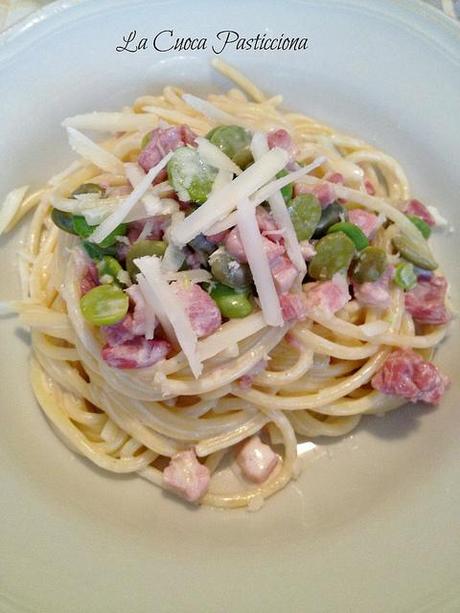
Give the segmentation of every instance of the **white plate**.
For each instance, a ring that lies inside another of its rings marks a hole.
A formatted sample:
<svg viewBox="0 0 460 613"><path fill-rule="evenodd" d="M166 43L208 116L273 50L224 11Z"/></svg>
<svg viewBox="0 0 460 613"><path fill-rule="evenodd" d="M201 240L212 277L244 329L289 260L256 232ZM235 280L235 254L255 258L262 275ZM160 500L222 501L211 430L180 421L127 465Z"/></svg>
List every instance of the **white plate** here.
<svg viewBox="0 0 460 613"><path fill-rule="evenodd" d="M34 401L27 380L27 344L14 319L1 322L0 481L1 485L0 610L55 613L126 611L298 611L383 612L459 610L460 488L457 469L460 428L458 373L460 350L458 327L454 323L450 338L438 354L441 366L454 381L438 410L411 406L382 418L368 418L351 437L333 443L322 441L306 456L303 476L270 501L259 513L193 510L164 495L142 479L108 476L71 453L55 437ZM219 30L234 29L247 35L265 32L308 35L311 44L308 52L226 52L221 56L238 66L268 92L285 94L286 107L302 110L372 142L399 159L407 171L415 194L438 207L460 228L458 208L460 75L460 28L423 4L390 0L250 2L100 0L96 2L59 2L8 33L0 46L0 192L24 183L39 184L71 159L60 122L65 116L95 109L115 109L144 92L153 92L166 83L180 83L196 93L229 85L210 71L209 52L117 53L114 48L131 28L147 36L172 27L178 35L214 36ZM458 240L455 234L435 238L435 249L454 286L452 296L458 302ZM18 243L16 236L1 241L2 274L1 299L13 298L18 291L13 255Z"/></svg>

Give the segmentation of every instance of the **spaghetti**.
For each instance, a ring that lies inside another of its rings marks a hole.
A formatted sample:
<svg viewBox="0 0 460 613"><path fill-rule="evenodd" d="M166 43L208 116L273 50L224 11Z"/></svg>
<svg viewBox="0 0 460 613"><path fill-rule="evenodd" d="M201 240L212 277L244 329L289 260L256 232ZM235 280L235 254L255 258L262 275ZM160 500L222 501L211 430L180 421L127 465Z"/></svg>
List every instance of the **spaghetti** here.
<svg viewBox="0 0 460 613"><path fill-rule="evenodd" d="M227 94L200 99L168 85L159 96L142 96L119 113L94 113L66 119L70 143L81 158L25 199L25 189L12 191L2 227L9 231L33 208L34 212L20 260L23 297L13 305L32 332L31 383L42 410L69 447L108 471L137 474L159 486L173 489L190 500L217 507L254 507L286 485L297 473L297 440L346 434L356 427L363 415L391 411L409 400L438 402L447 381L428 360L446 333L445 280L432 272L435 267L425 236L434 222L428 210L411 196L408 182L400 165L390 156L299 113L280 111L281 96L268 98L244 76L217 59L214 66L237 83ZM223 464L235 457L239 487L227 492L215 478ZM103 302L99 321L94 320L96 291L118 297L122 315L107 316L109 302ZM248 139L237 152L215 136L223 126ZM78 131L88 129L113 133L104 143L95 143ZM126 362L126 350L149 348L148 361ZM129 322L141 325L127 340L110 338ZM218 318L212 330L197 330L197 308L202 326L204 316ZM148 254L138 248L147 242L156 244ZM75 219L92 233L75 231ZM420 293L429 310L421 315ZM240 273L243 283L232 283ZM74 223L66 233L66 220Z"/></svg>

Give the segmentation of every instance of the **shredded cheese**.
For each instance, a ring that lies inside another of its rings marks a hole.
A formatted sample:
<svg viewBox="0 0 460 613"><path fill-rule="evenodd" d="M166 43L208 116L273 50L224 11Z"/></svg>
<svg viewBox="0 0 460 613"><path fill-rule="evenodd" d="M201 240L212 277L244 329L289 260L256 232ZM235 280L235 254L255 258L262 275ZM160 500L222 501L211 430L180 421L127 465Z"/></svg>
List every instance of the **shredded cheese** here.
<svg viewBox="0 0 460 613"><path fill-rule="evenodd" d="M210 195L212 195L226 185L230 183L233 179L233 172L226 170L219 170L212 187Z"/></svg>
<svg viewBox="0 0 460 613"><path fill-rule="evenodd" d="M229 171L237 175L241 174L242 170L220 149L214 145L208 140L202 137L197 137L195 140L198 145L198 152L202 160L206 163L220 170L224 170Z"/></svg>
<svg viewBox="0 0 460 613"><path fill-rule="evenodd" d="M158 195L154 193L150 186L145 193L141 200L149 214L152 216L160 213L162 207L160 199ZM142 168L136 163L125 163L124 167L127 179L132 184L133 188L137 187L144 178L146 174Z"/></svg>
<svg viewBox="0 0 460 613"><path fill-rule="evenodd" d="M291 261L297 269L299 273L299 277L303 278L306 272L306 266L291 218L286 206L284 199L279 189L271 196L267 198L275 221L279 228L283 229L282 233L285 239L286 251ZM257 160L267 153L269 149L266 135L257 131L253 137L251 144L251 149L254 159Z"/></svg>
<svg viewBox="0 0 460 613"><path fill-rule="evenodd" d="M111 233L118 225L124 221L136 203L140 200L151 185L152 182L161 170L165 167L172 155L171 151L155 166L151 168L145 176L117 209L106 219L98 227L88 239L93 242L99 243Z"/></svg>
<svg viewBox="0 0 460 613"><path fill-rule="evenodd" d="M8 193L0 207L0 234L4 233L21 206L23 200L28 189L28 186L23 186L12 190Z"/></svg>
<svg viewBox="0 0 460 613"><path fill-rule="evenodd" d="M82 157L105 171L115 174L124 174L123 163L114 155L107 151L77 130L71 127L67 127L68 141L72 149Z"/></svg>
<svg viewBox="0 0 460 613"><path fill-rule="evenodd" d="M121 132L146 131L151 130L158 125L158 120L154 115L150 114L114 112L90 112L92 113L82 114L67 118L62 122L62 126L74 128L80 130L92 130L110 132Z"/></svg>
<svg viewBox="0 0 460 613"><path fill-rule="evenodd" d="M145 256L134 260L149 287L146 298L153 309L157 311L158 318L162 324L167 319L188 362L195 378L200 377L203 367L197 353L197 346L198 340L187 315L176 295L161 272L161 260L155 256Z"/></svg>
<svg viewBox="0 0 460 613"><path fill-rule="evenodd" d="M269 262L265 251L262 237L259 230L255 212L255 207L252 206L247 198L240 201L237 206L237 211L238 229L251 272L253 277L266 323L272 326L280 326L284 324L279 300L273 279Z"/></svg>
<svg viewBox="0 0 460 613"><path fill-rule="evenodd" d="M280 170L285 166L288 160L287 152L278 148L271 150L238 176L232 182L209 196L208 200L173 229L172 238L178 245L184 245L200 233L205 232L208 228L231 212L236 206L239 201L249 196L266 183Z"/></svg>
<svg viewBox="0 0 460 613"><path fill-rule="evenodd" d="M258 206L272 195L290 183L299 179L324 163L325 157L319 157L313 161L310 165L304 167L296 171L294 171L279 179L272 181L258 190L251 196L250 201L254 207ZM226 230L236 225L236 213L232 213L225 218L209 227L204 233L206 235L216 234Z"/></svg>

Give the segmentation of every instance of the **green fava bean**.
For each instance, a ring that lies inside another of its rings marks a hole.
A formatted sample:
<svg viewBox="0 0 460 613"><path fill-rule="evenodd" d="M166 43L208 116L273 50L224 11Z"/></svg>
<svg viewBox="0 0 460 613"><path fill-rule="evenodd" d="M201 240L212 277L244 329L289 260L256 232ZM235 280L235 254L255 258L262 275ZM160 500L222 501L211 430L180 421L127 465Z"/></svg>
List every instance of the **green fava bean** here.
<svg viewBox="0 0 460 613"><path fill-rule="evenodd" d="M427 270L434 270L439 266L432 257L430 252L425 242L421 240L416 242L411 238L404 234L400 234L391 239L396 250L400 253L402 257L420 268Z"/></svg>
<svg viewBox="0 0 460 613"><path fill-rule="evenodd" d="M339 222L329 227L328 233L338 232L339 231L343 232L352 240L355 245L356 249L359 251L369 246L369 242L366 236L361 229L356 225L349 222Z"/></svg>
<svg viewBox="0 0 460 613"><path fill-rule="evenodd" d="M209 141L223 151L226 155L237 163L234 159L236 155L241 154L241 152L245 150L249 151L249 147L251 140L249 133L243 127L232 125L227 126L218 126L209 132L206 137Z"/></svg>
<svg viewBox="0 0 460 613"><path fill-rule="evenodd" d="M67 233L76 234L73 224L74 215L68 212L61 211L55 208L53 208L51 212L51 218L54 224L59 228Z"/></svg>
<svg viewBox="0 0 460 613"><path fill-rule="evenodd" d="M320 220L322 212L319 200L312 194L302 194L289 201L288 209L297 237L299 241L309 240L312 236Z"/></svg>
<svg viewBox="0 0 460 613"><path fill-rule="evenodd" d="M218 283L215 288L211 291L211 296L214 300L223 316L230 319L237 318L243 318L249 315L253 309L252 305L245 292L238 292L229 287Z"/></svg>
<svg viewBox="0 0 460 613"><path fill-rule="evenodd" d="M136 275L140 272L138 268L134 263L134 259L146 256L152 256L154 255L159 257L165 254L167 244L165 241L153 240L141 240L134 243L129 250L126 256L126 269L132 280L135 281Z"/></svg>
<svg viewBox="0 0 460 613"><path fill-rule="evenodd" d="M417 285L417 277L415 273L414 267L411 263L407 262L403 262L396 266L394 281L398 286L405 290L409 290L413 288Z"/></svg>
<svg viewBox="0 0 460 613"><path fill-rule="evenodd" d="M408 219L416 226L421 233L424 238L427 239L431 236L431 229L429 225L424 220L417 216L413 215L407 215Z"/></svg>
<svg viewBox="0 0 460 613"><path fill-rule="evenodd" d="M225 285L235 289L240 289L247 288L252 282L252 277L249 266L246 264L241 264L234 259L226 252L216 253L210 258L211 268L211 272L216 280Z"/></svg>
<svg viewBox="0 0 460 613"><path fill-rule="evenodd" d="M353 280L357 283L360 284L367 282L374 282L378 280L387 268L387 257L385 251L380 248L371 246L362 250L353 271L352 276Z"/></svg>
<svg viewBox="0 0 460 613"><path fill-rule="evenodd" d="M92 226L88 224L83 216L75 215L73 218L73 225L75 233L83 239L89 238L95 230L97 226ZM118 236L124 236L127 231L127 223L123 223L118 225L115 229L98 244L102 248L110 247L116 243Z"/></svg>
<svg viewBox="0 0 460 613"><path fill-rule="evenodd" d="M112 278L112 282L116 282L119 274L123 269L118 261L113 257L105 255L98 262L96 266L98 271L99 277L108 276Z"/></svg>
<svg viewBox="0 0 460 613"><path fill-rule="evenodd" d="M127 294L122 291L119 287L112 285L101 285L92 289L83 296L80 301L80 308L85 319L94 326L112 325L122 320L127 315L129 304L129 299Z"/></svg>
<svg viewBox="0 0 460 613"><path fill-rule="evenodd" d="M317 239L321 238L326 235L329 228L333 225L347 220L348 216L347 211L343 206L336 202L334 202L322 209L321 217L312 238Z"/></svg>
<svg viewBox="0 0 460 613"><path fill-rule="evenodd" d="M324 280L331 279L335 273L342 271L347 270L355 252L355 247L353 242L342 231L324 236L315 244L316 254L310 262L308 270L309 274L313 279L320 280Z"/></svg>
<svg viewBox="0 0 460 613"><path fill-rule="evenodd" d="M73 198L78 195L91 194L97 194L102 198L105 194L105 189L99 185L94 183L84 183L77 188L72 192L71 197Z"/></svg>
<svg viewBox="0 0 460 613"><path fill-rule="evenodd" d="M182 201L191 201L201 204L206 201L211 190L217 174L217 169L207 164L201 159L199 154L196 150L189 147L180 147L174 151L173 155L169 161L167 166L168 178L172 186L179 196Z"/></svg>
<svg viewBox="0 0 460 613"><path fill-rule="evenodd" d="M82 241L82 245L89 257L94 260L98 261L102 259L106 255L114 257L117 255L117 249L115 244L109 247L103 248L89 241Z"/></svg>

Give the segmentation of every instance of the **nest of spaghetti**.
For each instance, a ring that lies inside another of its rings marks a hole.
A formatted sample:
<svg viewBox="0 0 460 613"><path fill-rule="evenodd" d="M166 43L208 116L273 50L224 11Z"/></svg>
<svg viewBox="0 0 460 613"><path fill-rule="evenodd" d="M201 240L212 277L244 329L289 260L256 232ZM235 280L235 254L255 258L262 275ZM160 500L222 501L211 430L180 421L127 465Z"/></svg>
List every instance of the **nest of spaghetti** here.
<svg viewBox="0 0 460 613"><path fill-rule="evenodd" d="M99 466L115 473L135 473L190 502L215 506L256 508L299 474L297 443L348 434L366 414L384 413L408 402L438 403L449 381L429 359L446 332L449 313L446 303L447 281L438 271L428 243L431 231L444 223L437 210L411 197L408 181L398 161L356 138L349 137L302 114L281 111L281 96L268 98L236 70L216 60L215 67L237 83L227 94L196 98L175 87L165 87L160 96L145 95L117 113L96 112L69 118L63 122L78 160L29 197L25 186L9 193L0 227L10 231L31 208L35 211L19 258L23 297L13 305L32 334L31 380L39 404L66 444ZM90 139L86 131L112 134L107 140Z"/></svg>

